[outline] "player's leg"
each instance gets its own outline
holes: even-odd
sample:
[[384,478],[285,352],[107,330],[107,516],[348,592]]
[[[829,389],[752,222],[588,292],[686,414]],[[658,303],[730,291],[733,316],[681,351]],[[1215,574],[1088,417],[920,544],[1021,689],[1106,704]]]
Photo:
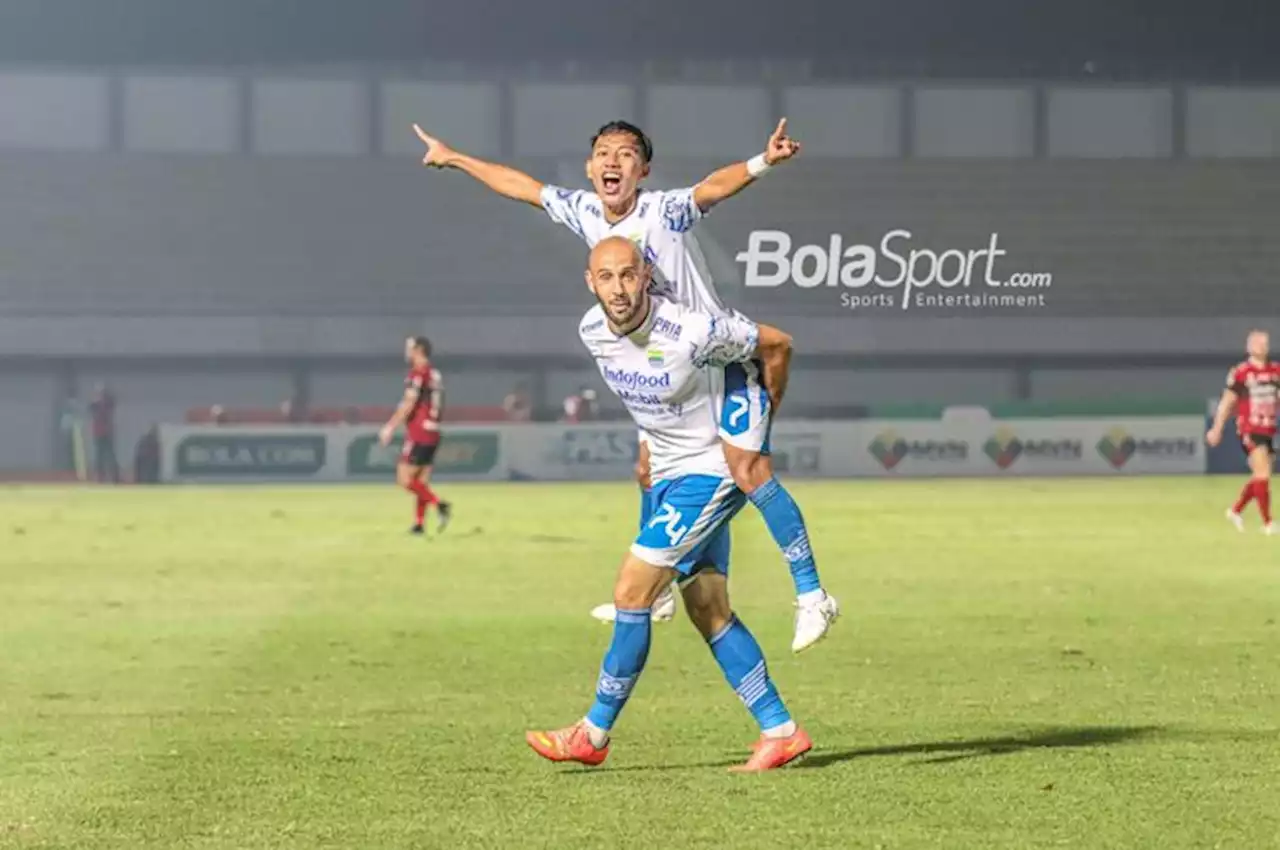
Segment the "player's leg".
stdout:
[[435,505],[438,515],[438,532],[444,531],[451,519],[452,514],[451,503],[439,498],[430,485],[432,475],[434,467],[434,458],[438,449],[438,444],[423,446],[421,458],[423,462],[422,472],[419,477],[422,493],[420,497],[425,499],[427,508]]
[[[641,489],[642,508],[641,529],[648,522],[649,516],[645,513],[652,484],[650,473],[650,454],[647,440],[643,436],[638,439],[637,462],[635,468],[636,480]],[[664,590],[653,605],[653,617],[655,621],[664,622],[673,619],[676,611],[676,602],[675,585],[673,584]]]
[[417,534],[424,534],[424,521],[427,504],[426,493],[420,481],[424,468],[419,462],[418,445],[406,442],[397,466],[396,482],[397,486],[411,493],[415,500],[414,522],[410,533]]
[[[1226,514],[1227,519],[1242,533],[1245,529],[1242,514],[1254,497],[1255,493],[1255,480],[1251,474],[1244,485],[1235,503],[1228,510]],[[1247,463],[1252,463],[1252,455],[1255,447],[1248,435],[1241,435],[1240,440],[1242,450],[1245,455]]]
[[763,770],[781,766],[801,756],[813,746],[807,734],[797,727],[770,676],[762,650],[750,631],[732,610],[727,587],[727,573],[729,558],[729,529],[725,525],[700,560],[701,568],[690,581],[682,581],[682,592],[690,619],[706,641],[726,680],[759,725],[762,734],[750,759],[740,770]]
[[[615,642],[624,618],[644,620],[643,626],[638,626],[646,636],[645,650],[646,654],[651,608],[660,595],[668,589],[679,574],[691,572],[700,554],[742,507],[743,497],[730,481],[714,476],[692,475],[651,487],[646,509],[649,519],[643,524],[615,585],[614,604],[616,609]],[[605,673],[611,673],[607,656],[596,703],[587,719],[589,727],[603,727],[605,734],[613,723],[600,697],[606,686]],[[599,742],[599,735],[593,731],[593,742]]]
[[[1251,474],[1234,505],[1227,512],[1227,518],[1239,531],[1244,532],[1243,512],[1253,500],[1258,499],[1260,512],[1264,514],[1264,528],[1270,514],[1270,503],[1269,483],[1271,464],[1271,441],[1249,434],[1241,434],[1240,439],[1241,447],[1246,457]],[[1267,508],[1263,511],[1262,500],[1266,496]]]
[[797,611],[792,649],[797,653],[812,646],[824,637],[839,613],[837,601],[825,592],[821,584],[805,521],[798,505],[774,474],[769,454],[769,433],[771,426],[771,409],[767,394],[759,379],[760,369],[755,363],[731,365],[724,370],[724,399],[721,413],[720,432],[728,466],[735,482],[759,511],[789,567],[797,595]]
[[585,718],[573,726],[554,731],[527,733],[526,740],[537,753],[550,760],[599,764],[607,756],[609,732],[632,691],[647,659],[652,626],[651,607],[664,588],[669,586],[690,556],[741,508],[743,498],[732,482],[715,476],[691,475],[674,481],[657,483],[651,490],[652,518],[641,530],[619,572],[614,588],[615,622],[612,642],[601,666],[594,703]]
[[[635,474],[640,490],[639,528],[641,532],[650,521],[653,511],[648,445],[644,439],[640,439]],[[651,614],[653,621],[664,622],[673,619],[676,608],[674,587],[670,586],[659,595],[652,608]],[[616,609],[613,603],[604,603],[592,609],[591,616],[602,622],[614,622]]]
[[1274,459],[1273,441],[1268,438],[1255,438],[1255,444],[1249,455],[1249,463],[1251,474],[1251,480],[1254,491],[1254,498],[1257,502],[1262,519],[1264,534],[1274,534],[1274,528],[1271,511],[1271,502],[1270,481],[1272,474]]
[[584,718],[574,725],[562,729],[526,732],[526,741],[538,754],[551,761],[572,761],[592,765],[602,763],[608,754],[610,732],[631,694],[647,660],[651,639],[652,623],[650,609],[664,588],[669,586],[676,573],[671,567],[645,561],[633,553],[628,553],[615,581],[614,602],[616,613],[612,638],[601,664],[593,702]]
[[399,485],[415,496],[415,523],[411,531],[416,534],[422,534],[427,509],[432,505],[436,506],[440,516],[438,530],[443,531],[451,517],[451,509],[449,503],[440,500],[429,485],[434,459],[438,444],[406,443],[402,455],[397,480]]

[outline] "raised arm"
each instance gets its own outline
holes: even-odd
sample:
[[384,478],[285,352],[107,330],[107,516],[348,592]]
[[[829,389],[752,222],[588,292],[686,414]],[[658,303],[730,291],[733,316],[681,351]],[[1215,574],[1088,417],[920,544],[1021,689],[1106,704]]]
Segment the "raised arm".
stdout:
[[456,151],[438,139],[429,135],[416,123],[413,129],[427,149],[422,162],[429,167],[457,169],[467,174],[502,196],[538,207],[542,206],[541,199],[542,183],[529,175],[508,166],[490,162]]
[[720,202],[737,194],[774,165],[794,157],[800,150],[800,144],[786,135],[787,120],[783,117],[769,138],[764,152],[750,159],[723,167],[710,174],[694,187],[693,200],[702,212],[706,212]]

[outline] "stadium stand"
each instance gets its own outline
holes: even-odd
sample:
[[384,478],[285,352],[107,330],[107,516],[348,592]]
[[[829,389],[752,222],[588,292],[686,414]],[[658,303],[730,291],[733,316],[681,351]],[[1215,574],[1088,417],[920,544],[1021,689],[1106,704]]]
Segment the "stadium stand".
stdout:
[[[241,157],[65,156],[6,152],[0,165],[12,178],[0,199],[0,255],[6,257],[0,309],[11,315],[259,316],[522,315],[572,314],[582,309],[580,242],[530,209],[497,199],[459,175],[422,175],[413,159]],[[1264,161],[827,161],[797,164],[786,180],[767,181],[741,202],[717,210],[704,227],[717,278],[731,291],[743,268],[732,260],[753,229],[780,228],[802,241],[825,245],[832,232],[873,243],[894,227],[911,226],[917,244],[937,249],[982,247],[998,231],[1008,271],[1049,271],[1057,281],[1051,309],[1061,314],[1195,315],[1209,303],[1222,314],[1255,312],[1280,266],[1276,213],[1280,206],[1280,166]],[[747,307],[785,306],[790,314],[829,309],[827,302],[797,300],[790,287],[729,293],[728,301]],[[664,184],[693,181],[717,163],[685,160],[662,163]],[[535,175],[556,175],[557,162],[517,162]]]

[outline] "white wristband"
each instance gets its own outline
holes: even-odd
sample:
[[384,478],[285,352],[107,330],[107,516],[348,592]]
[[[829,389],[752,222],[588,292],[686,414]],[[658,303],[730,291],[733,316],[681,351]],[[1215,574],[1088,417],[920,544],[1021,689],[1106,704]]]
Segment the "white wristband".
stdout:
[[773,167],[767,162],[763,153],[760,153],[748,160],[746,164],[749,175],[753,177],[760,177]]

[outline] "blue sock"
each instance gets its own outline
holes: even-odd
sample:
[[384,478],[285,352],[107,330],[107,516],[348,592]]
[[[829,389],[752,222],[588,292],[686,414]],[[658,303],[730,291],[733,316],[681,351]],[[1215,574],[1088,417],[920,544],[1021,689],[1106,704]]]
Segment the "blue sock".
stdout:
[[766,525],[789,565],[797,595],[822,589],[803,516],[797,504],[785,488],[774,477],[748,495],[763,517]]
[[708,641],[711,651],[729,683],[756,720],[762,731],[779,726],[790,721],[791,717],[769,675],[760,646],[745,625],[734,615],[728,624]]
[[649,609],[619,609],[616,613],[612,642],[604,658],[597,685],[595,700],[586,718],[598,728],[607,731],[611,729],[627,700],[646,662],[651,640],[651,615]]

